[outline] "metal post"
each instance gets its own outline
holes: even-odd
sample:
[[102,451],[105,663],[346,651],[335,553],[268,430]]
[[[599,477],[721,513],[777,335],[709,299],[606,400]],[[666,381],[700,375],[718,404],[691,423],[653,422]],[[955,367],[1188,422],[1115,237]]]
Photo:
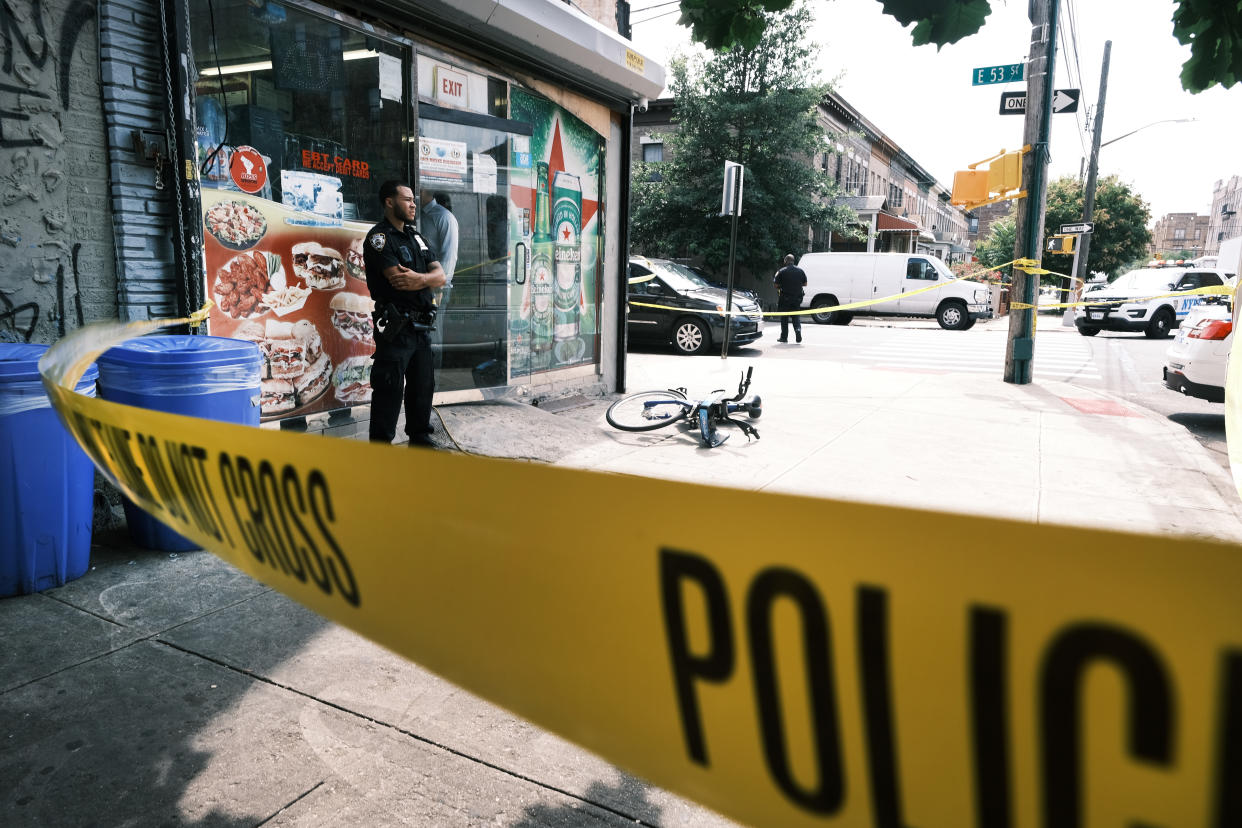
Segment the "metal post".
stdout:
[[[1068,277],[1065,281],[1065,289],[1059,293],[1059,301],[1065,303],[1076,301],[1075,297],[1077,293],[1073,279]],[[1071,276],[1077,274],[1082,234],[1076,239],[1073,263],[1071,269]],[[1075,327],[1073,308],[1065,308],[1062,320],[1062,327]]]
[[[1092,222],[1098,171],[1098,156],[1100,147],[1111,49],[1111,41],[1106,41],[1104,48],[1100,86],[1087,181],[1085,187],[1084,196],[1083,222]],[[1074,274],[1077,278],[1075,296],[1080,295],[1087,271],[1092,234],[1088,233],[1081,235],[1076,249],[1082,251],[1078,254]]]
[[[1053,90],[1052,76],[1054,65],[1058,0],[1031,0],[1029,16],[1033,27],[1027,70],[1027,106],[1024,128],[1024,143],[1032,148],[1023,158],[1023,181],[1027,191],[1025,212],[1019,209],[1016,224],[1014,258],[1042,259],[1041,242],[1043,236],[1047,170]],[[1012,296],[1017,295],[1031,308],[1011,309],[1003,381],[1019,384],[1029,384],[1032,378],[1037,277],[1014,268]]]
[[731,227],[729,257],[729,264],[727,280],[725,324],[725,332],[722,342],[722,359],[727,359],[731,330],[731,313],[735,268],[735,254],[738,214],[740,212],[739,193],[742,175],[740,174],[734,177],[734,187],[731,196]]

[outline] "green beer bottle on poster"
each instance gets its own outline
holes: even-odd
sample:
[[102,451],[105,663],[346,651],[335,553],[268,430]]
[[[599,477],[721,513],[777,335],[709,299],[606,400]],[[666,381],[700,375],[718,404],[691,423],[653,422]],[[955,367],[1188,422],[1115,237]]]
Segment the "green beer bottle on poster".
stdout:
[[555,241],[554,340],[556,360],[561,363],[575,363],[581,358],[582,343],[579,338],[581,289],[581,213],[582,195],[579,177],[559,170],[553,179],[552,194]]
[[550,351],[553,345],[554,241],[551,231],[549,169],[546,163],[540,161],[537,165],[535,205],[535,229],[532,240],[531,301],[531,347],[534,352],[539,353]]

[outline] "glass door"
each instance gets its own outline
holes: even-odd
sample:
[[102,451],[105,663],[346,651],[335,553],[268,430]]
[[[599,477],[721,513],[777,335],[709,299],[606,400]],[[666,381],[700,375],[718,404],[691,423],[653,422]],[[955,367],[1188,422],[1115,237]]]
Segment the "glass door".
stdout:
[[[419,109],[419,150],[420,228],[435,246],[434,232],[430,230],[428,195],[455,217],[458,229],[457,247],[450,287],[439,296],[440,311],[433,343],[436,354],[437,392],[504,386],[514,377],[529,372],[529,338],[519,323],[510,324],[511,292],[527,288],[531,229],[525,203],[529,198],[528,169],[512,164],[524,140],[529,145],[529,127],[498,117],[422,104]],[[452,251],[435,251],[442,263],[453,258]]]

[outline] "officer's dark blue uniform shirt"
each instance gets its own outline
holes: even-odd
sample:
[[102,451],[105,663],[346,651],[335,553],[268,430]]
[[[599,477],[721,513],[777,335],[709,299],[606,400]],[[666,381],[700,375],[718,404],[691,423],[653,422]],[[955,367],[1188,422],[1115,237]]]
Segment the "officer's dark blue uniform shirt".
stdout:
[[386,219],[378,223],[368,232],[364,244],[364,259],[366,278],[372,300],[391,302],[407,310],[428,311],[433,305],[433,292],[428,288],[412,291],[399,290],[393,287],[383,272],[387,268],[398,265],[422,273],[426,273],[435,258],[424,238],[407,223],[403,231],[397,229]]

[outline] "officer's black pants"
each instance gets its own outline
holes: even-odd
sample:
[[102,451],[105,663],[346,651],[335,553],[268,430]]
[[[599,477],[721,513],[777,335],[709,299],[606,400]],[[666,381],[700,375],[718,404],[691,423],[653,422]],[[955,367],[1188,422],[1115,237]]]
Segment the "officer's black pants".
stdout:
[[412,438],[431,434],[430,421],[434,387],[433,358],[429,333],[411,330],[407,326],[391,344],[378,339],[371,375],[372,395],[369,437],[372,442],[392,443],[403,399],[405,407],[407,435]]
[[[788,329],[791,322],[793,326],[797,339],[801,339],[801,315],[779,316],[781,328],[780,340],[788,340]],[[778,311],[790,311],[799,310],[801,303],[801,296],[796,299],[791,299],[787,300],[782,297],[778,302]]]

